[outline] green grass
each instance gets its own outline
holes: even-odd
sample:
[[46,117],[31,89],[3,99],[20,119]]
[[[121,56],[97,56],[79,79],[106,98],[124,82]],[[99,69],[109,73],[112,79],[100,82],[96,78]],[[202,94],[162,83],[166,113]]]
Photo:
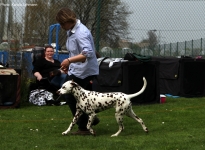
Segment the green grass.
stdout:
[[[205,130],[205,98],[167,98],[166,103],[162,104],[140,105],[133,106],[133,109],[140,118],[142,118],[149,130],[149,133],[145,133],[142,129],[139,123],[137,123],[133,120],[127,117],[124,117],[125,130],[117,137],[109,137],[119,129],[114,117],[114,108],[100,113],[98,115],[101,121],[98,125],[93,127],[97,134],[97,136],[74,136],[70,135],[62,136],[61,133],[66,130],[69,125],[72,118],[71,113],[68,106],[45,106],[23,105],[18,109],[10,109],[0,110],[0,150],[54,150],[58,149],[75,150],[123,150],[127,149],[138,150],[205,150],[205,140],[204,136]],[[76,125],[72,131],[78,130]]]

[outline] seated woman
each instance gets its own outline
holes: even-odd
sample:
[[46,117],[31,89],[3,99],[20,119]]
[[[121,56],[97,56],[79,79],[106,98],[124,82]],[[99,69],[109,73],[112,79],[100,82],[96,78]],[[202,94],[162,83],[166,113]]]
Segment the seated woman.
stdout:
[[[61,70],[60,69],[61,62],[53,58],[54,54],[54,48],[51,46],[46,46],[44,50],[44,52],[45,56],[40,58],[36,61],[34,62],[33,67],[34,67],[32,71],[34,75],[37,79],[36,83],[37,81],[38,86],[42,86],[44,88],[48,88],[51,86],[48,84],[52,83],[56,88],[56,89],[60,88],[62,84],[63,84],[65,80],[66,74]],[[62,74],[63,73],[65,74]]]

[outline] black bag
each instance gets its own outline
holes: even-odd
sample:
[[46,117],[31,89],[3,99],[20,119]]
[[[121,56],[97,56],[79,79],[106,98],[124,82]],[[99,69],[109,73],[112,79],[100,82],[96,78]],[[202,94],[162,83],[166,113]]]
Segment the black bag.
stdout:
[[[109,60],[112,61],[112,58],[106,57],[104,57],[99,63],[99,74],[96,78],[96,81],[97,79],[99,85],[101,86],[105,86],[114,87],[121,86],[122,82],[122,71],[121,62],[115,63],[111,66],[113,67],[109,67],[109,62],[110,64]],[[108,60],[106,63],[105,60]]]
[[112,67],[109,67],[109,63],[104,63],[106,62],[102,63],[100,67],[99,74],[96,78],[98,82],[99,85],[102,86],[117,87],[122,85],[122,75],[123,77],[121,63],[122,62],[114,63]]
[[35,89],[37,90],[32,90],[30,93],[29,98],[29,102],[34,104],[35,105],[41,106],[43,105],[47,105],[48,101],[54,101],[53,96],[54,95],[50,92],[44,89]]
[[126,53],[124,57],[124,60],[135,61],[147,62],[151,60],[151,56],[146,56],[134,53]]
[[124,60],[133,61],[137,61],[137,58],[132,54],[134,53],[126,53],[124,57]]

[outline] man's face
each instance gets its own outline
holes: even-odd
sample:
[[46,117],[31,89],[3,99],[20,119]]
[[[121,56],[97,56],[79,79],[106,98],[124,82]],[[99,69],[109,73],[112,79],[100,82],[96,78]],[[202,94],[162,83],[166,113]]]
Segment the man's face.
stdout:
[[67,30],[65,31],[69,30],[73,28],[75,24],[74,24],[70,22],[66,22],[64,23],[60,23],[61,27],[65,30]]

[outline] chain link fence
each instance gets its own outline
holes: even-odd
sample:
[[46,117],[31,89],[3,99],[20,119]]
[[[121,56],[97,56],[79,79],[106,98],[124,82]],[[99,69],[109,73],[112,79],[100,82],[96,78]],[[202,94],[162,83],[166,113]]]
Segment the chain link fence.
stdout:
[[[0,52],[7,51],[8,55],[7,61],[15,68],[19,67],[18,62],[24,62],[22,56],[24,51],[29,51],[35,46],[43,46],[46,44],[56,43],[56,30],[53,30],[52,39],[54,40],[49,43],[49,27],[57,23],[55,19],[55,16],[58,10],[63,7],[68,7],[74,10],[81,21],[84,24],[90,29],[94,38],[96,49],[102,56],[117,57],[123,57],[126,52],[134,52],[138,54],[156,56],[179,56],[183,55],[192,56],[204,55],[205,51],[205,44],[204,37],[205,33],[203,17],[205,13],[205,9],[202,8],[205,6],[205,1],[155,0],[71,0],[0,0]],[[65,40],[66,42],[66,32],[60,29],[58,41],[57,41],[59,49],[55,50],[61,55],[61,53],[66,53]],[[21,56],[17,56],[16,52],[21,53]]]

